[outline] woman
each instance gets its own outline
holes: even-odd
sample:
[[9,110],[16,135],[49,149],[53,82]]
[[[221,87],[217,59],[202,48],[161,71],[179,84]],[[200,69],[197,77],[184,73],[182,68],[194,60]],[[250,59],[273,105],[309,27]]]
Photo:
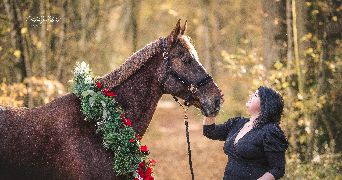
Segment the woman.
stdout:
[[288,142],[283,132],[279,126],[280,121],[283,110],[284,104],[282,96],[274,90],[268,87],[260,86],[254,94],[250,95],[250,99],[246,105],[247,109],[251,116],[250,118],[237,117],[229,119],[227,122],[219,125],[215,125],[215,117],[204,117],[203,126],[203,134],[210,139],[225,141],[223,149],[229,158],[224,175],[224,180],[241,180],[254,179],[265,180],[278,179],[284,176],[285,170],[285,152],[288,146]]

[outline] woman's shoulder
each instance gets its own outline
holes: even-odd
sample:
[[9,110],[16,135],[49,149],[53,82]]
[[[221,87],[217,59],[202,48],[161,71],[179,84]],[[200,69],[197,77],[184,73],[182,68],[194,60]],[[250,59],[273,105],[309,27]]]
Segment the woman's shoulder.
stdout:
[[268,123],[264,125],[263,124],[262,129],[266,132],[277,133],[284,134],[284,133],[281,128],[278,124],[279,123]]
[[264,133],[264,145],[265,143],[267,147],[268,145],[268,150],[282,151],[286,151],[286,150],[288,146],[288,141],[284,133],[281,129],[279,125],[275,123],[268,123],[263,126],[262,129]]

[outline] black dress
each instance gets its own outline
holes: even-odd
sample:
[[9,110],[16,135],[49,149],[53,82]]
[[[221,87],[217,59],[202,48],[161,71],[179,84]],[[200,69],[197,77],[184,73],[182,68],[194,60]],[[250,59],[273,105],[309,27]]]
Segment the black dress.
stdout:
[[265,125],[261,127],[257,127],[252,129],[248,132],[234,145],[235,138],[242,128],[249,120],[249,118],[238,117],[229,119],[227,122],[219,125],[211,124],[213,125],[204,125],[203,130],[203,134],[210,139],[225,141],[223,149],[228,156],[229,159],[225,169],[224,180],[254,180],[259,178],[267,172],[271,173],[277,180],[285,175],[285,152],[288,146],[288,142],[283,132],[277,124],[271,123]]

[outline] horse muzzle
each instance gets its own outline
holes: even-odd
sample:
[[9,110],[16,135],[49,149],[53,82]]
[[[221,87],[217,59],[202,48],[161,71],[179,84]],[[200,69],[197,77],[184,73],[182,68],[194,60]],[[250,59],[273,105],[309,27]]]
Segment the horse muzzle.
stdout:
[[207,117],[214,117],[218,115],[220,111],[223,100],[222,96],[211,98],[207,96],[203,97],[205,98],[201,98],[201,100],[196,98],[190,98],[189,100],[189,104],[192,105],[197,108],[200,109],[202,114]]
[[220,97],[213,101],[206,101],[202,103],[200,103],[200,106],[201,112],[204,116],[209,117],[214,117],[218,115],[220,111],[221,105],[223,102],[223,101],[222,97]]

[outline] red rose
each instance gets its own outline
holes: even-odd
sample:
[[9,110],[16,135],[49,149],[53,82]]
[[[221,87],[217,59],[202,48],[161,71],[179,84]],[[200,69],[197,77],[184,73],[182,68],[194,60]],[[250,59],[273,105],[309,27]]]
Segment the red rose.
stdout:
[[97,85],[100,91],[101,91],[101,85],[98,81],[97,84]]
[[142,167],[145,167],[146,165],[145,161],[143,161],[139,166],[139,172],[138,172],[140,177],[144,179],[145,180],[154,180],[154,178],[152,176],[152,169],[151,167],[147,167],[146,171],[144,174]]
[[142,152],[143,151],[148,151],[146,144],[145,146],[143,146],[140,148]]
[[149,167],[148,167],[145,174],[144,180],[154,180],[154,178],[152,176],[152,169]]
[[136,134],[135,135],[137,139],[138,140],[142,139]]
[[105,89],[103,93],[103,94],[107,95],[108,93],[108,89]]
[[130,127],[131,125],[131,121],[129,119],[125,119],[124,122],[126,125]]
[[116,96],[118,95],[114,95],[113,92],[109,92],[111,93],[107,93],[107,96],[114,97],[112,96]]
[[134,141],[133,137],[130,141],[130,142],[134,142]]
[[144,177],[144,173],[142,167],[142,166],[139,165],[139,173],[140,177],[144,178],[142,177]]
[[141,167],[146,166],[146,164],[144,160],[139,166]]
[[151,164],[155,164],[157,162],[155,160],[151,159],[150,162]]

